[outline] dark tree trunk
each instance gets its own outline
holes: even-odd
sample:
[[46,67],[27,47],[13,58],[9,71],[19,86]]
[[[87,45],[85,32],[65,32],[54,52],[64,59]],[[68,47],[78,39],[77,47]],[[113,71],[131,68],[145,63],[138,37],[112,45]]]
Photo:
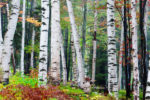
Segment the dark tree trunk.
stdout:
[[141,35],[140,33],[141,47],[141,53],[140,51],[141,59],[141,64],[140,62],[141,66],[140,66],[142,70],[142,78],[143,80],[142,79],[143,91],[143,100],[145,100],[146,85],[147,83],[147,74],[146,59],[146,39],[144,29],[144,22],[145,8],[147,0],[142,0],[144,1],[140,0],[140,31]]

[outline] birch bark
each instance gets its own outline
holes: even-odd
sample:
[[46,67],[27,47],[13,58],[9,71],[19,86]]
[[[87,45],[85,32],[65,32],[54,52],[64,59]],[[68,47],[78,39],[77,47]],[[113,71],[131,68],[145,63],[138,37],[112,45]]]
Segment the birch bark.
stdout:
[[79,34],[77,32],[75,21],[74,14],[72,6],[71,0],[66,0],[67,2],[68,11],[70,19],[70,22],[72,30],[74,42],[76,52],[77,56],[78,69],[79,73],[79,81],[80,79],[79,85],[82,89],[83,85],[83,84],[85,80],[84,77],[85,73],[84,75],[83,61],[83,58],[82,57],[80,44],[79,39]]
[[1,20],[2,22],[1,17],[1,7],[0,10],[0,68],[1,66],[2,61],[1,63],[2,57],[2,52],[3,42],[2,33],[2,29]]
[[95,78],[96,66],[96,51],[97,45],[96,47],[97,41],[96,41],[97,27],[97,14],[98,14],[97,10],[98,0],[95,0],[95,6],[94,19],[94,33],[93,37],[94,35],[93,44],[93,53],[92,66],[92,82],[94,83],[95,82]]
[[60,25],[60,0],[51,0],[51,16],[52,14],[51,19],[51,62],[50,75],[52,79],[53,84],[56,84],[60,82],[60,37],[59,39],[60,35],[61,28]]
[[123,17],[124,13],[124,9],[123,11],[124,7],[122,7],[122,15],[121,28],[121,34],[120,47],[120,51],[119,64],[119,71],[118,84],[118,90],[122,89],[121,88],[122,78],[122,71],[123,57],[123,49],[124,37],[123,32],[124,34],[124,28],[123,21],[124,15]]
[[107,0],[107,27],[108,43],[108,89],[109,93],[114,92],[116,95],[117,97],[118,87],[117,72],[117,67],[116,52],[116,46],[115,31],[115,25],[114,10],[114,2],[116,1],[112,0]]
[[30,64],[31,68],[34,68],[34,50],[35,38],[35,28],[33,26],[32,39],[32,48],[31,57]]
[[[149,63],[148,70],[147,83],[145,95],[145,100],[149,100],[150,98],[150,55],[149,58]],[[147,1],[145,12],[144,25],[145,23],[144,27],[145,33],[144,31],[146,39],[146,44],[147,42],[147,27],[148,13],[148,9],[149,5],[148,7],[149,1]],[[148,49],[148,46],[147,47]]]
[[24,53],[25,39],[25,20],[26,16],[25,18],[26,6],[26,0],[23,0],[23,8],[22,21],[22,43],[21,47],[22,45],[21,52],[21,74],[24,75]]
[[134,93],[133,91],[134,95],[133,93],[134,97],[134,100],[139,100],[139,77],[138,62],[138,48],[137,33],[137,27],[136,12],[136,0],[131,0],[131,23],[132,21],[131,27],[132,31],[131,29],[132,35],[132,52],[133,66],[133,81],[134,79],[133,87]]
[[2,62],[2,66],[4,74],[3,79],[4,84],[8,84],[9,80],[9,71],[10,61],[12,46],[14,36],[15,32],[18,19],[19,13],[20,4],[20,0],[12,0],[12,6],[10,18],[8,24],[8,28],[7,28],[8,30],[5,35],[4,40],[3,48],[2,53],[2,59],[3,57]]
[[40,47],[39,62],[39,73],[38,75],[39,85],[44,86],[42,85],[46,85],[47,81],[47,67],[48,51],[48,37],[49,21],[49,0],[41,0],[41,4],[42,16],[42,23],[41,27],[40,42]]
[[60,38],[61,52],[61,57],[62,61],[63,73],[63,85],[66,85],[67,81],[67,75],[66,62],[64,50],[63,41],[63,37],[61,32],[60,34]]
[[78,79],[78,71],[77,67],[78,69],[76,62],[76,57],[74,44],[73,39],[73,35],[71,35],[71,46],[72,52],[72,56],[73,68],[72,66],[73,72],[73,78],[75,83],[77,83]]

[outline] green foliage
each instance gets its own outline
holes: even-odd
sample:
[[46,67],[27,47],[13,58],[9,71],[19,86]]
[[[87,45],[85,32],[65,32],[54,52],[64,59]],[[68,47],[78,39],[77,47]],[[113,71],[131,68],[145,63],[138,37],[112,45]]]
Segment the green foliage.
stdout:
[[5,86],[4,87],[1,83],[0,86],[0,100],[24,100],[22,99],[29,100],[60,100],[64,99],[66,100],[70,100],[71,98],[62,91],[56,86],[54,86],[50,85],[45,87],[47,88],[43,87],[39,87],[37,86],[38,82],[37,78],[32,78],[28,76],[23,76],[22,78],[20,73],[15,74],[17,75],[11,76],[10,80],[10,84]]
[[100,95],[100,94],[96,92],[92,92],[90,98],[90,100],[116,100],[115,97],[109,95],[107,96]]
[[125,100],[126,98],[126,91],[125,90],[121,90],[120,89],[118,98],[121,99]]
[[63,86],[62,84],[59,88],[65,93],[69,95],[71,97],[76,100],[88,100],[88,95],[84,93],[84,91],[78,88],[74,87],[73,88],[69,85]]
[[[126,90],[120,90],[118,96],[119,100],[126,100]],[[141,90],[139,96],[140,100],[144,99],[143,98],[143,92]],[[133,100],[133,94],[130,94],[130,97],[132,97],[128,100]]]
[[10,77],[10,84],[8,85],[18,85],[18,84],[31,87],[33,88],[37,86],[38,82],[38,79],[29,77],[30,76],[25,76],[25,74],[22,78],[21,75],[21,73],[16,73],[16,75]]
[[33,49],[35,53],[39,53],[39,43],[36,43],[34,46],[34,48],[32,48],[31,42],[30,45],[25,46],[25,52],[27,53],[31,53]]

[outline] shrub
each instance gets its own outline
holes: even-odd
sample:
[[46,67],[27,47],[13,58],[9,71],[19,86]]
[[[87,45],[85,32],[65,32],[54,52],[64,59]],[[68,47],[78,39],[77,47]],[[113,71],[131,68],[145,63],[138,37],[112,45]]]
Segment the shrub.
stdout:
[[[29,100],[71,100],[71,98],[62,91],[58,89],[59,88],[55,86],[51,86],[51,85],[47,87],[47,89],[43,87],[29,88],[31,87],[20,85],[9,85],[0,92],[0,96],[4,97],[3,98],[3,100],[24,100],[22,99]],[[54,99],[49,99],[52,98]]]
[[28,86],[33,87],[31,88],[37,87],[38,83],[38,79],[29,77],[30,76],[25,76],[25,74],[22,78],[20,73],[16,73],[16,74],[10,77],[10,84],[8,85],[16,85],[20,84],[21,85]]
[[65,86],[61,85],[59,86],[60,90],[61,90],[65,93],[69,95],[71,97],[76,100],[90,100],[88,99],[89,95],[85,94],[84,91],[76,87],[71,87],[69,84]]

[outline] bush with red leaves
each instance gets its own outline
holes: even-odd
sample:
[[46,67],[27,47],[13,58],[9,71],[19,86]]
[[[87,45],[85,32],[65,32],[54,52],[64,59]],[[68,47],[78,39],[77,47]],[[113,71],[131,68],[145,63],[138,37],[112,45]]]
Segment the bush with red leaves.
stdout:
[[12,85],[8,86],[4,89],[1,91],[0,92],[0,97],[1,95],[4,99],[2,100],[19,100],[17,99],[21,100],[19,99],[24,100],[50,100],[50,98],[56,98],[58,100],[72,100],[72,98],[70,98],[67,94],[66,95],[63,91],[59,90],[57,86],[47,86],[47,89],[43,87],[31,88],[28,86],[17,85],[15,86]]

